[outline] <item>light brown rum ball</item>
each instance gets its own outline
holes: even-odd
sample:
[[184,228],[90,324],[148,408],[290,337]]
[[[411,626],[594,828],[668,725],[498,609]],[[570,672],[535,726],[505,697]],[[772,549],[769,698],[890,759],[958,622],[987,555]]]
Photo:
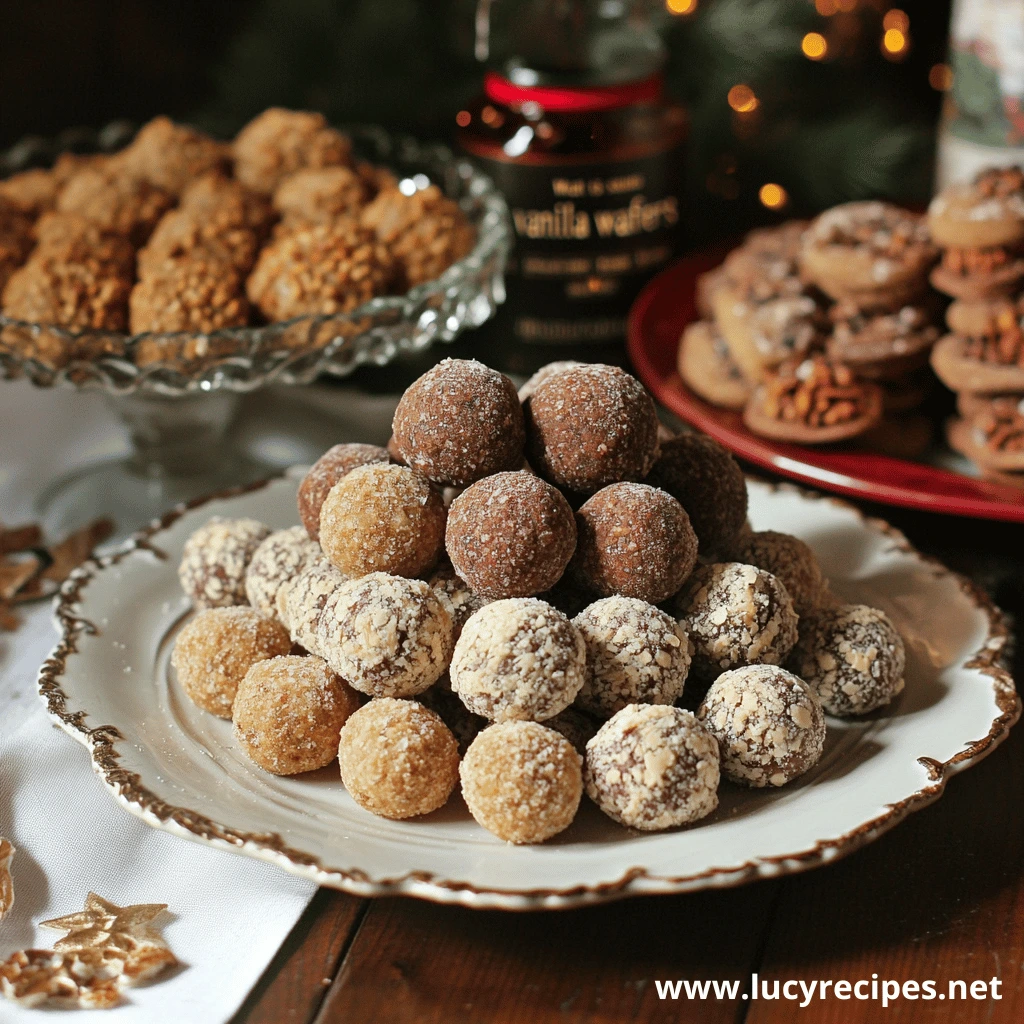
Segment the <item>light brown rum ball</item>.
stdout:
[[279,617],[277,598],[279,590],[284,583],[296,577],[315,561],[323,557],[320,548],[315,541],[310,540],[303,527],[297,526],[273,532],[261,543],[254,553],[245,573],[245,591],[249,604],[265,615]]
[[718,743],[691,712],[664,705],[630,704],[614,715],[586,745],[586,792],[605,814],[623,825],[643,831],[656,831],[691,823],[711,813],[717,806],[720,772]]
[[475,360],[445,359],[413,383],[402,396],[393,419],[394,440],[404,462],[434,482],[443,485],[462,487],[499,471],[519,469],[522,464],[525,435],[522,411],[514,385],[507,377]]
[[245,575],[249,563],[259,545],[271,533],[267,526],[251,518],[228,519],[214,516],[210,521],[192,533],[185,544],[178,574],[182,588],[199,608],[225,607],[246,604]]
[[382,698],[371,701],[353,714],[342,728],[338,753],[343,783],[355,802],[373,814],[392,819],[403,819],[428,813],[444,805],[458,781],[459,759],[457,741],[439,716],[418,701]]
[[222,718],[232,718],[232,706],[239,685],[250,668],[257,662],[287,654],[293,646],[287,632],[279,622],[246,606],[203,610],[179,632],[171,657],[171,663],[186,694],[197,706]]
[[582,794],[582,759],[567,739],[556,731],[534,722],[515,721],[493,725],[481,732],[469,747],[459,770],[464,798],[473,817],[483,827],[505,841],[518,844],[543,842],[567,828],[575,817]]
[[446,512],[439,493],[421,476],[404,466],[376,463],[355,468],[331,488],[322,506],[320,521],[320,542],[326,557],[343,573],[356,578],[374,572],[385,572],[400,576],[415,577],[430,569],[436,562],[444,544]]
[[355,689],[374,697],[410,697],[422,692],[438,680],[450,662],[453,644],[453,629],[451,617],[430,585],[425,582],[379,573],[373,573],[339,586],[327,600],[319,617],[316,638],[318,653]]
[[332,487],[353,469],[363,465],[390,462],[390,456],[387,450],[371,444],[348,443],[333,446],[312,465],[300,484],[297,495],[297,503],[300,519],[313,540],[319,540],[321,508]]
[[276,775],[291,775],[324,767],[337,756],[340,731],[345,722],[359,707],[359,698],[320,658],[309,656],[282,656],[255,663],[249,670],[238,687],[232,716],[234,736],[245,753],[260,767]]
[[494,721],[525,720],[541,721],[554,716],[572,703],[584,682],[585,651],[582,637],[567,617],[546,602],[533,598],[516,598],[496,601],[483,607],[469,618],[455,647],[450,668],[452,689],[473,712]]

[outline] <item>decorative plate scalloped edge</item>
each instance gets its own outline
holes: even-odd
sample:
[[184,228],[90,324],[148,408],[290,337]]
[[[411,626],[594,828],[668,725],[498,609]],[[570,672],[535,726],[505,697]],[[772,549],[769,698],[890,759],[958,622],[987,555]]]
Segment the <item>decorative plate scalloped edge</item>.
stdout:
[[641,866],[631,867],[614,880],[603,884],[531,889],[483,888],[468,882],[418,870],[376,880],[360,869],[326,867],[315,856],[290,847],[277,833],[239,831],[187,808],[172,806],[148,788],[137,774],[121,767],[118,744],[128,742],[115,726],[89,724],[85,709],[73,709],[61,683],[70,657],[77,653],[81,638],[97,633],[96,626],[76,613],[84,591],[99,574],[141,551],[165,561],[168,556],[152,541],[186,513],[213,501],[243,495],[269,486],[270,480],[194,500],[178,507],[110,552],[86,562],[66,581],[54,603],[54,616],[60,639],[38,674],[38,691],[48,713],[63,730],[89,748],[94,771],[122,805],[150,825],[184,837],[258,857],[322,885],[364,896],[404,894],[443,903],[520,910],[564,908],[638,894],[687,892],[705,888],[734,886],[756,879],[798,872],[825,864],[853,852],[941,796],[949,777],[986,757],[1004,738],[1021,713],[1021,704],[1012,678],[1001,662],[1009,635],[1002,613],[977,586],[932,558],[917,551],[902,533],[883,520],[868,517],[847,502],[784,484],[763,485],[773,492],[790,492],[853,512],[860,524],[882,533],[896,550],[912,556],[937,577],[950,577],[974,608],[983,614],[988,626],[984,642],[960,665],[990,678],[997,713],[987,734],[943,762],[923,755],[916,759],[927,771],[928,783],[843,835],[788,855],[747,860],[741,864],[684,875],[658,875]]

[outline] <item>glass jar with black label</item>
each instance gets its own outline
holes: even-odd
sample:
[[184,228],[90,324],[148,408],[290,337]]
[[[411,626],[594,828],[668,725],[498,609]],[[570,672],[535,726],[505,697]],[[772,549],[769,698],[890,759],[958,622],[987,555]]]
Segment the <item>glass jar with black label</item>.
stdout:
[[[625,3],[614,5],[590,2],[497,0],[488,7],[487,40],[497,35],[511,54],[485,75],[484,93],[457,114],[459,144],[494,178],[509,203],[516,241],[507,277],[508,298],[491,333],[496,348],[488,358],[511,372],[527,373],[558,358],[622,363],[628,309],[643,284],[669,262],[677,247],[680,225],[680,188],[687,119],[683,107],[665,97],[660,69],[664,53],[659,39]],[[499,12],[503,12],[505,33],[491,32]]]

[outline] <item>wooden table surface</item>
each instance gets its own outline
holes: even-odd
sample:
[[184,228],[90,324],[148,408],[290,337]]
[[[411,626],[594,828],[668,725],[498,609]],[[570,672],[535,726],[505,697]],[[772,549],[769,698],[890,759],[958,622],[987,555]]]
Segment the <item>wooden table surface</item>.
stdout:
[[[1024,729],[1021,725],[986,761],[951,780],[943,797],[865,848],[831,866],[738,888],[671,897],[641,897],[578,910],[520,913],[469,910],[403,898],[363,899],[321,889],[241,1011],[235,1024],[522,1022],[526,1024],[635,1021],[770,1022],[948,1021],[1018,1024],[1024,1020]],[[791,1000],[659,1000],[655,979],[747,979],[754,970],[765,979],[934,980],[942,993],[951,979],[1001,979],[1002,1000],[912,1001],[901,998],[884,1011],[879,1002],[829,998],[800,1009]],[[870,507],[905,531],[914,543],[980,583],[1011,617],[1024,622],[1024,529]],[[1024,658],[1019,650],[1012,662],[1016,678],[1024,680]]]

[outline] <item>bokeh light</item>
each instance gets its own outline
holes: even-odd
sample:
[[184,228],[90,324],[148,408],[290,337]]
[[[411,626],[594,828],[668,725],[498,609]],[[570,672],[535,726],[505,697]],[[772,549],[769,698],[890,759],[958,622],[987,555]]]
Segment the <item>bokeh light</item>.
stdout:
[[758,197],[760,201],[765,207],[775,210],[784,207],[788,201],[788,194],[782,186],[776,183],[765,183],[759,190]]
[[953,85],[954,77],[952,69],[948,64],[942,63],[937,63],[929,69],[928,79],[930,86],[937,91],[949,91]]
[[698,0],[665,0],[665,5],[669,13],[676,15],[684,15],[693,13],[697,7]]
[[750,113],[758,107],[759,101],[756,95],[748,85],[738,84],[729,89],[727,96],[728,105],[737,113]]
[[904,34],[908,32],[910,24],[909,16],[903,10],[896,8],[892,8],[884,15],[882,25],[886,31],[895,29]]
[[840,9],[836,0],[815,0],[815,8],[818,14],[825,17],[833,15]]
[[463,128],[468,126],[472,120],[470,112],[466,110],[460,110],[457,114],[455,119],[458,126]]
[[904,32],[896,28],[890,28],[885,31],[882,42],[883,51],[887,56],[894,57],[902,57],[907,51],[909,45],[908,38]]
[[805,34],[802,40],[801,45],[802,52],[811,60],[820,60],[826,55],[828,47],[826,39],[822,34],[815,32]]

